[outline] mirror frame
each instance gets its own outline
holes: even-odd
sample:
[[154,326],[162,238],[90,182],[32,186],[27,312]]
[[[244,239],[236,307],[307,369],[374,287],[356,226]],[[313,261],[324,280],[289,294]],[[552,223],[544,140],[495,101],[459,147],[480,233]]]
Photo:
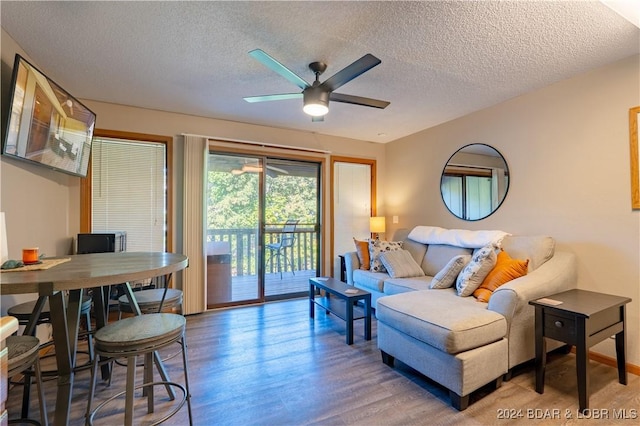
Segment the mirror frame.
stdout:
[[[445,164],[441,174],[440,187],[441,198],[445,206],[450,213],[461,220],[468,221],[477,221],[485,219],[495,213],[503,204],[507,196],[511,182],[510,171],[508,164],[502,153],[492,146],[484,143],[470,143],[459,148],[451,155]],[[473,146],[481,146],[489,148],[496,152],[503,162],[505,167],[506,174],[509,178],[507,180],[504,195],[499,201],[496,207],[488,214],[479,218],[469,219],[459,216],[453,212],[447,203],[442,188],[443,180],[445,176],[445,172],[454,156],[455,156],[463,150]]]

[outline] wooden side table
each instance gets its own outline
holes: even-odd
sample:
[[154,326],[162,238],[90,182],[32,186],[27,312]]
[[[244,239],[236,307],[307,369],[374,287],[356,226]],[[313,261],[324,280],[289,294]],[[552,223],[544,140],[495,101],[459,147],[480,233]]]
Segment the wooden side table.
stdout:
[[535,341],[536,363],[536,392],[542,394],[544,390],[544,379],[546,363],[546,346],[545,337],[576,346],[576,364],[579,400],[579,408],[581,412],[589,408],[589,375],[588,348],[615,334],[617,365],[620,384],[627,384],[625,330],[626,306],[632,299],[617,296],[582,290],[574,289],[528,302],[535,307]]

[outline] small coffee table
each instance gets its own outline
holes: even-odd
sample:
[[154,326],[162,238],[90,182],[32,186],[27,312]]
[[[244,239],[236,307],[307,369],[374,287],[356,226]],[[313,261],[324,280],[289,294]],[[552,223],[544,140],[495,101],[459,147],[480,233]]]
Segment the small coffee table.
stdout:
[[588,348],[614,335],[619,381],[623,385],[627,385],[625,328],[626,304],[631,302],[631,298],[574,289],[528,302],[535,307],[535,341],[536,363],[536,392],[543,394],[546,359],[546,337],[576,346],[576,363],[579,403],[579,408],[581,412],[589,408],[589,375]]
[[[346,322],[346,343],[349,345],[353,344],[353,321],[359,319],[364,319],[364,330],[365,340],[371,340],[371,293],[346,284],[334,278],[317,277],[309,279],[310,318],[314,318],[316,304],[324,309],[327,313],[331,312]],[[319,289],[325,290],[326,295],[316,297],[316,291]],[[364,302],[364,309],[354,305],[361,300]]]

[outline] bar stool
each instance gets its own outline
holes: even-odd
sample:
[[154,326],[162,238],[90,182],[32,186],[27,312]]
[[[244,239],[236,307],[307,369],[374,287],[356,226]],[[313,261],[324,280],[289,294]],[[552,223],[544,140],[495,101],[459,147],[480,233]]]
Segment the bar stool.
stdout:
[[[79,337],[87,337],[88,341],[88,349],[89,361],[86,366],[90,365],[93,358],[93,347],[91,339],[92,329],[90,314],[91,312],[92,300],[91,296],[83,295],[80,311],[81,319],[84,319],[86,331],[79,334]],[[7,314],[18,319],[19,325],[27,325],[29,321],[30,317],[36,306],[37,300],[31,301],[15,305],[8,309]],[[36,324],[50,323],[51,319],[49,301],[47,300],[44,305]],[[43,372],[44,375],[56,374],[55,370],[54,372]],[[47,342],[42,346],[47,346],[52,344],[52,342]]]
[[[165,309],[173,309],[181,306],[183,298],[183,291],[170,288],[157,288],[137,291],[133,293],[140,308],[141,314],[157,313]],[[126,295],[122,295],[118,299],[120,313],[133,313],[128,299]]]
[[[94,335],[96,355],[108,358],[127,358],[126,389],[103,402],[92,411],[92,406],[97,378],[98,356],[94,357],[91,379],[89,398],[86,415],[88,424],[92,425],[97,412],[107,404],[125,394],[125,415],[124,424],[128,426],[133,424],[133,417],[134,393],[136,389],[146,388],[147,406],[147,413],[152,413],[154,409],[154,397],[153,386],[160,385],[176,387],[182,391],[184,397],[171,412],[161,419],[152,424],[158,424],[168,419],[178,412],[186,401],[188,408],[189,424],[192,425],[192,417],[188,376],[188,366],[185,335],[186,319],[181,315],[169,313],[154,313],[128,318],[111,323],[100,329]],[[153,381],[153,352],[179,341],[182,347],[185,386],[171,381]],[[145,360],[143,384],[136,385],[136,360],[138,355],[144,355]]]
[[[87,353],[89,358],[86,364],[76,367],[75,371],[79,371],[90,367],[93,360],[93,343],[91,337],[92,330],[90,314],[92,302],[91,296],[83,296],[81,307],[81,316],[84,320],[86,325],[86,332],[80,333],[78,338],[87,336],[87,351],[77,351]],[[16,318],[20,325],[27,325],[38,301],[34,300],[13,306],[7,310],[7,314]],[[30,391],[30,377],[34,375],[33,369],[29,368],[24,371],[25,378],[23,391],[22,418],[28,418]],[[44,304],[36,324],[51,323],[51,315],[48,299]],[[39,373],[46,377],[57,376],[57,370],[47,370]],[[53,345],[53,340],[40,345],[40,349]],[[43,359],[54,355],[52,354],[46,354]]]
[[[24,372],[29,368],[33,368],[38,392],[40,415],[40,423],[33,420],[28,419],[23,415],[22,419],[9,420],[9,424],[16,423],[24,423],[39,424],[43,426],[48,426],[47,412],[39,359],[39,352],[40,344],[39,339],[33,336],[9,336],[6,340],[6,344],[8,351],[8,372],[7,377],[11,377]],[[25,374],[24,382],[31,381],[30,375]]]

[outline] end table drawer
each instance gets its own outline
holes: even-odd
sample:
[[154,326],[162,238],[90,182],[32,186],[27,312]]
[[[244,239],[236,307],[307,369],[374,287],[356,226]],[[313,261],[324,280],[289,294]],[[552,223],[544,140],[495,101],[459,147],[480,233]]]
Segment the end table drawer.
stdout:
[[566,317],[545,312],[544,319],[544,336],[570,344],[576,344],[576,332],[575,319],[572,317]]

